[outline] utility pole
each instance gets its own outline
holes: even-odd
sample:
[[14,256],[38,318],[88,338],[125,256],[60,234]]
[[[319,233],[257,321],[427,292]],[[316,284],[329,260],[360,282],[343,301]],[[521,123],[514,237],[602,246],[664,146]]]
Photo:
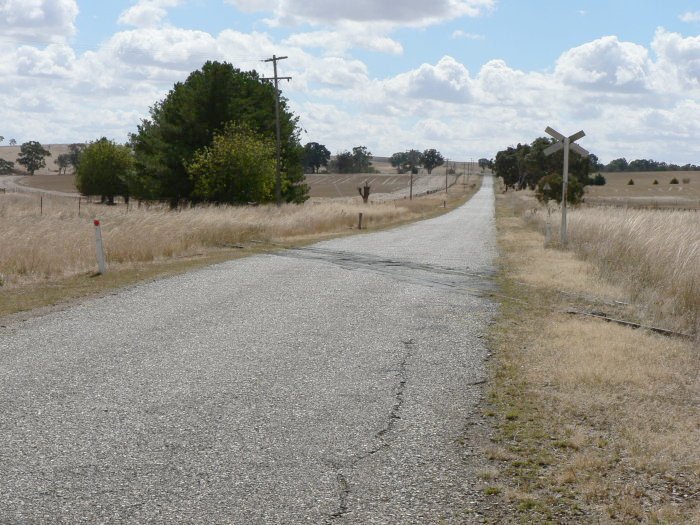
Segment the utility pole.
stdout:
[[282,202],[281,191],[281,129],[279,103],[279,80],[285,80],[290,81],[292,77],[278,77],[277,62],[289,58],[286,56],[278,57],[274,54],[273,57],[263,61],[273,63],[274,77],[263,78],[262,80],[273,80],[275,91],[275,108],[276,130],[276,168],[275,191],[276,206],[280,206]]
[[446,164],[445,183],[445,192],[448,193],[448,184],[449,164],[449,159],[446,159]]

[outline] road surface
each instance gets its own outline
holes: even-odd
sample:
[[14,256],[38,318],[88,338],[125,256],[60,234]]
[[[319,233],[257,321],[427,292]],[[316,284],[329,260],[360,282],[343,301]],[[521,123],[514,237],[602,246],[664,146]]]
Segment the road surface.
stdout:
[[487,294],[495,250],[492,183],[487,176],[480,192],[462,207],[439,218],[388,231],[333,240],[305,248],[236,260],[177,277],[140,285],[71,308],[0,328],[0,523],[339,523],[462,523],[471,520],[464,510],[476,492],[465,455],[465,427],[482,392],[487,351],[481,339],[495,312]]

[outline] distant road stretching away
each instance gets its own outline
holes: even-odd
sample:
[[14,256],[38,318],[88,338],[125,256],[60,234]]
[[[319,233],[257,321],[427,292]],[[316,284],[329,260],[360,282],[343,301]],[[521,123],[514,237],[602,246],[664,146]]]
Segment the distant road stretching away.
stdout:
[[465,523],[464,508],[476,492],[464,455],[465,422],[474,412],[485,376],[483,335],[496,310],[488,295],[495,251],[494,199],[491,178],[486,177],[480,191],[465,205],[438,218],[387,231],[338,239],[304,248],[246,258],[131,288],[60,311],[0,329],[0,523],[353,523]]

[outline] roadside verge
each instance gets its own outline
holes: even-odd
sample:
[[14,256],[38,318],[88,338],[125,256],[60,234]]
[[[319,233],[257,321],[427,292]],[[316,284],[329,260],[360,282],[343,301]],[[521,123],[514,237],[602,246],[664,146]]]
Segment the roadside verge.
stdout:
[[497,196],[497,214],[501,299],[500,317],[489,335],[493,356],[485,414],[494,426],[490,442],[482,452],[490,462],[489,476],[482,476],[487,504],[486,523],[700,523],[700,359],[696,343],[568,313],[566,311],[603,311],[624,319],[637,305],[632,305],[627,291],[602,279],[594,265],[581,261],[570,252],[544,247],[544,236],[522,218],[530,204],[511,192]]

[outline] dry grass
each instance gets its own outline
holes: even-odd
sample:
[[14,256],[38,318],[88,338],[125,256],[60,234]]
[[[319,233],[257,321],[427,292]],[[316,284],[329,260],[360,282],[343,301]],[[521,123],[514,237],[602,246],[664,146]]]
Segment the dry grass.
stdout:
[[[112,270],[139,264],[202,255],[253,241],[286,243],[310,240],[327,235],[345,234],[357,228],[358,213],[363,212],[363,226],[370,230],[434,215],[442,211],[443,195],[393,203],[364,205],[357,202],[255,207],[200,207],[174,212],[163,206],[140,207],[108,206],[82,204],[80,218],[77,199],[43,196],[43,215],[40,215],[39,196],[13,193],[0,194],[0,284],[4,290],[39,282],[46,282],[94,271],[95,267],[93,217],[101,220],[108,264]],[[453,191],[448,200],[453,206],[475,190],[471,187],[468,192]]]
[[543,248],[543,235],[519,214],[529,203],[509,194],[499,197],[499,241],[502,252],[503,286],[502,319],[493,332],[492,343],[496,357],[490,409],[498,429],[489,454],[499,475],[491,483],[505,486],[493,516],[493,522],[613,523],[700,523],[700,359],[696,343],[560,313],[568,307],[611,310],[618,307],[617,315],[623,316],[633,309],[613,301],[631,301],[625,286],[606,285],[606,273],[598,270],[596,259],[578,260],[574,253]]
[[[672,329],[697,332],[700,308],[700,216],[697,212],[673,210],[644,210],[609,208],[579,208],[568,213],[570,247],[609,283],[615,283],[629,294],[633,301],[644,307],[638,314],[646,321]],[[559,212],[552,215],[553,238],[558,239],[561,218]],[[545,211],[528,214],[528,218],[537,220],[541,226],[545,220]]]
[[[673,208],[700,209],[700,172],[695,171],[681,172],[646,172],[604,173],[608,183],[603,186],[586,186],[586,202],[591,204],[656,208]],[[669,184],[673,177],[677,179],[680,184]],[[634,181],[633,185],[628,184],[630,180]]]

